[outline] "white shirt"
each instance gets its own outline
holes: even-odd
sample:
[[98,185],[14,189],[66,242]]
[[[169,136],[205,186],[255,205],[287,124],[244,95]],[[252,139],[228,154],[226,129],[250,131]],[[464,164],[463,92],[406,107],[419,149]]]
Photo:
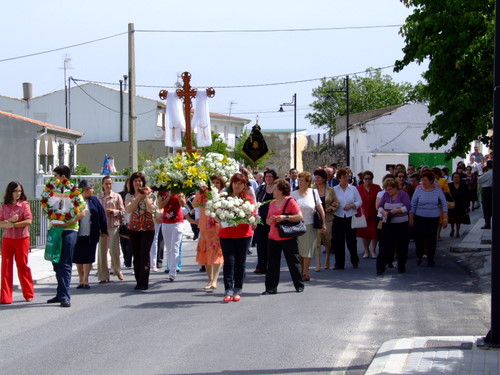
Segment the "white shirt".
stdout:
[[[350,217],[356,214],[357,210],[362,204],[362,200],[360,195],[356,187],[349,184],[344,191],[340,184],[333,187],[334,190],[340,203],[338,208],[333,215],[343,218]],[[354,208],[346,211],[344,209],[345,206],[354,203],[356,207],[354,210]]]
[[[314,220],[314,207],[318,204],[322,204],[318,193],[316,189],[308,189],[306,196],[301,196],[299,190],[293,191],[291,195],[297,202],[301,210],[303,216],[303,220],[306,225],[313,224]],[[313,190],[316,197],[316,205],[315,204],[313,193]]]

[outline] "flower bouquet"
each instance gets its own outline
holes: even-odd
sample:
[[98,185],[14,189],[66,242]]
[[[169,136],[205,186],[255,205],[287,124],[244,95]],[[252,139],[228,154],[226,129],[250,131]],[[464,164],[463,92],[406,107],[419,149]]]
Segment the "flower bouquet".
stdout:
[[206,214],[220,222],[222,228],[226,227],[235,226],[242,224],[258,224],[260,220],[257,210],[261,203],[252,204],[250,201],[237,197],[228,196],[225,192],[218,193],[217,189],[212,189],[209,195],[210,195],[205,207]]
[[84,202],[80,192],[75,183],[70,180],[64,178],[62,179],[50,178],[41,194],[41,201],[42,211],[52,223],[62,223],[74,220],[79,212],[83,209]]
[[180,153],[170,157],[161,157],[154,160],[146,162],[144,169],[148,185],[153,187],[157,190],[171,191],[175,193],[182,192],[186,194],[194,190],[198,190],[209,185],[211,176],[215,174],[219,174],[223,176],[228,183],[233,174],[237,173],[239,169],[238,163],[235,160],[218,153],[209,153],[204,157],[195,153]]
[[225,180],[227,186],[231,178],[234,174],[239,172],[239,167],[238,162],[234,159],[228,157],[219,153],[208,153],[203,157],[201,157],[198,163],[200,169],[206,172],[208,178],[215,174],[221,175]]
[[146,177],[148,185],[153,187],[157,190],[170,191],[174,193],[182,192],[186,194],[191,191],[200,189],[207,184],[208,176],[204,170],[200,169],[198,162],[201,156],[195,153],[179,153],[171,157],[161,157],[154,160],[146,162],[144,169],[144,173]]

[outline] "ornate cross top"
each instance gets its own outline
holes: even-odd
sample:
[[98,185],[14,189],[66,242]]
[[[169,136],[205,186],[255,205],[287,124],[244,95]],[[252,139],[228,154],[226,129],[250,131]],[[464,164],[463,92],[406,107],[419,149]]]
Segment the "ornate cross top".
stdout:
[[[183,81],[183,85],[182,89],[177,89],[176,92],[179,98],[183,99],[183,104],[184,114],[186,126],[186,152],[191,153],[197,152],[192,148],[191,125],[191,119],[192,99],[196,98],[197,89],[192,88],[190,84],[191,76],[190,72],[184,72],[181,76]],[[168,94],[168,90],[161,90],[159,93],[159,97],[163,100],[167,99]],[[208,97],[212,98],[215,94],[215,90],[212,88],[208,88],[206,91]]]

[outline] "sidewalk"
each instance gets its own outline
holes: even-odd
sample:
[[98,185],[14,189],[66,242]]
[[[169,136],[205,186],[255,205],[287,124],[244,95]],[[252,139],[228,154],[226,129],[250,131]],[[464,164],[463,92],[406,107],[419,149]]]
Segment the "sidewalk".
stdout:
[[[483,337],[467,336],[451,336],[446,337],[416,337],[396,339],[385,342],[377,352],[365,375],[426,374],[447,374],[460,375],[467,374],[482,375],[489,374],[496,375],[500,374],[500,349],[484,346]],[[484,223],[482,217],[482,209],[471,213],[472,225],[462,226],[465,231],[460,238],[449,238],[450,229],[443,230],[442,240],[438,245],[439,251],[448,251],[458,257],[457,262],[463,262],[468,269],[478,278],[480,286],[485,294],[491,292],[491,241],[492,231],[480,229]]]

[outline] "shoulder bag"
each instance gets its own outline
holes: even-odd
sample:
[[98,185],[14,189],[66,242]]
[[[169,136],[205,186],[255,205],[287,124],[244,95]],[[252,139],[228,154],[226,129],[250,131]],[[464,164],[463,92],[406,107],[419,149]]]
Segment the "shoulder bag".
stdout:
[[317,202],[316,198],[315,189],[312,189],[313,196],[315,204],[314,210],[313,223],[313,227],[316,229],[322,229],[323,225],[323,220],[320,213],[317,208]]
[[[360,228],[365,228],[367,227],[367,223],[366,218],[364,212],[364,210],[360,207],[355,215],[352,216],[351,227],[351,228],[355,229]],[[358,215],[358,212],[360,212],[360,216],[356,216]]]
[[[275,224],[278,230],[280,238],[291,238],[300,236],[306,233],[307,229],[303,221],[295,222],[283,221]],[[286,215],[285,211],[288,203],[293,198],[289,198],[285,203],[283,209],[283,215]]]

